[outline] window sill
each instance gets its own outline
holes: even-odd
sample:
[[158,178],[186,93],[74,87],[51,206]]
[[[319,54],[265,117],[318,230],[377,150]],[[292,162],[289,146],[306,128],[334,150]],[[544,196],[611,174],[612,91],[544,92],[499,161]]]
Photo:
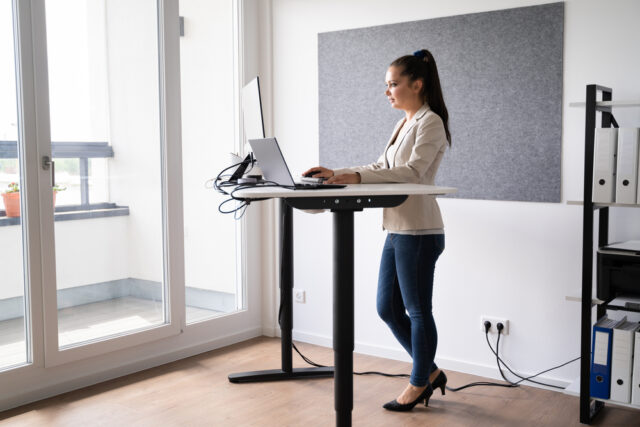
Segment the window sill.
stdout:
[[[54,221],[65,221],[89,219],[120,216],[129,216],[129,206],[118,206],[112,203],[105,203],[105,204],[85,206],[63,206],[56,208],[54,216]],[[0,211],[0,227],[5,226],[19,225],[21,221],[21,217],[6,217],[4,211]]]

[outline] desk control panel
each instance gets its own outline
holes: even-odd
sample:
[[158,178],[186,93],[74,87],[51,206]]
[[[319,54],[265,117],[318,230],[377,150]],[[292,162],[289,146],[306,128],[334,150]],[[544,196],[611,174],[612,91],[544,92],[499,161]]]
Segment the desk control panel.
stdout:
[[407,199],[408,195],[398,195],[368,196],[353,196],[339,197],[335,196],[321,197],[308,197],[285,198],[288,205],[297,209],[327,209],[333,211],[341,211],[345,210],[352,211],[360,211],[366,208],[394,207],[399,205]]

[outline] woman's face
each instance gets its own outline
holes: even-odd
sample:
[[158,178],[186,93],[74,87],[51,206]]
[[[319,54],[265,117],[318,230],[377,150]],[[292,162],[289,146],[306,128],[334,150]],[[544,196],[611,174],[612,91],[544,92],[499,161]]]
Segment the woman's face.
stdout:
[[401,70],[395,66],[390,66],[386,74],[386,89],[385,93],[389,100],[393,108],[404,110],[419,108],[423,104],[420,93],[422,86],[422,80],[417,80],[411,83],[407,75],[401,75]]

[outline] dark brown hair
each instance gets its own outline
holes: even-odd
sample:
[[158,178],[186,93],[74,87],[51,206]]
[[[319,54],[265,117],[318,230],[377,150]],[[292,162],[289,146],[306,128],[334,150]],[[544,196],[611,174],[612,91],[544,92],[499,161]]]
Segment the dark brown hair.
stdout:
[[407,75],[411,83],[419,79],[423,81],[422,90],[421,94],[424,102],[427,102],[432,111],[439,115],[443,122],[445,130],[446,138],[451,146],[451,136],[448,125],[448,112],[444,101],[436,63],[432,54],[426,48],[415,52],[413,55],[405,55],[393,61],[390,66],[398,67],[401,71],[400,75]]

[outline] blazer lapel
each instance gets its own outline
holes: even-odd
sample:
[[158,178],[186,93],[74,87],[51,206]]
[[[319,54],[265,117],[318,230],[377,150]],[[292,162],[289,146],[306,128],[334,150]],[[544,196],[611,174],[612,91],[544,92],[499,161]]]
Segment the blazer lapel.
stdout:
[[[416,113],[413,118],[412,118],[404,129],[398,136],[398,138],[395,143],[399,145],[398,146],[394,155],[394,165],[395,163],[395,159],[400,149],[401,144],[404,142],[406,136],[415,125],[430,109],[428,104],[424,104]],[[401,125],[396,133],[403,127]],[[389,167],[389,165],[386,166]]]
[[385,164],[388,169],[390,166],[388,162],[386,153],[390,146],[395,142],[398,137],[400,135],[398,135],[406,119],[402,119],[396,124],[396,129],[395,127],[394,131],[385,148],[384,155]]

